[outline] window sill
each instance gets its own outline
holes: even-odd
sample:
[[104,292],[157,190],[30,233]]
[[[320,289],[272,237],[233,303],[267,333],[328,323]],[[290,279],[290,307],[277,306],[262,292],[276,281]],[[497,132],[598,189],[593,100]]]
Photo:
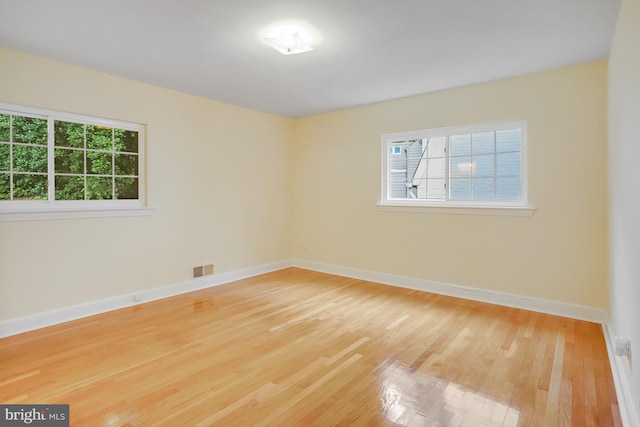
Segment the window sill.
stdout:
[[518,216],[529,217],[533,215],[535,208],[530,206],[466,206],[422,205],[400,205],[378,204],[378,209],[387,212],[404,212],[425,213],[448,214],[494,215],[503,216]]
[[17,208],[0,210],[0,222],[25,221],[50,220],[73,219],[96,218],[130,217],[151,216],[156,208],[147,207],[133,206],[112,207],[100,206],[102,207],[78,208],[50,207],[42,208]]

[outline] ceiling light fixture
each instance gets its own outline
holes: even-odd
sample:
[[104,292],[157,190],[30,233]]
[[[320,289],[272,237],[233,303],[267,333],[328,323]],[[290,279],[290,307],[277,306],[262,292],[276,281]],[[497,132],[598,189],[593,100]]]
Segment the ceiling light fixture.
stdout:
[[286,20],[273,23],[261,29],[258,35],[262,41],[275,49],[283,55],[290,55],[312,51],[320,42],[321,38],[318,32],[306,22],[297,20]]
[[284,55],[289,55],[307,52],[313,50],[313,47],[307,42],[306,42],[298,32],[283,32],[271,38],[267,37],[265,39],[271,46]]

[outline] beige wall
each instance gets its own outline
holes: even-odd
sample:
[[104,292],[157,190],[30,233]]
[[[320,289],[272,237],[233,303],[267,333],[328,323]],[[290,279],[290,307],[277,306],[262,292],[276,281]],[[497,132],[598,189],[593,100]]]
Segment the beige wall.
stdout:
[[[607,258],[606,173],[607,61],[600,61],[563,69],[434,93],[299,120],[294,123],[293,173],[293,251],[296,258],[330,264],[469,286],[601,308],[607,307]],[[382,134],[464,124],[513,119],[528,119],[528,157],[530,201],[537,209],[532,217],[519,217],[385,212],[375,207],[380,195]]]
[[636,423],[640,422],[640,329],[640,254],[640,140],[638,128],[640,121],[640,50],[638,46],[640,39],[640,0],[623,0],[610,56],[609,71],[609,175],[610,189],[611,305],[609,310],[611,317],[610,327],[614,335],[631,338],[632,364],[628,359],[617,358],[626,384],[630,387],[631,395],[626,407],[635,413]]
[[290,255],[289,241],[290,190],[288,177],[290,160],[291,120],[167,90],[7,50],[0,49],[0,101],[108,118],[145,123],[147,128],[148,201],[157,210],[152,217],[18,222],[0,223],[0,320],[8,319],[152,288],[176,284],[191,278],[191,266],[214,262],[219,273],[286,259]]
[[[476,287],[596,307],[607,307],[606,170],[606,61],[596,62],[534,75],[471,86],[342,111],[295,121],[170,91],[7,50],[0,50],[4,78],[0,80],[0,101],[147,124],[149,203],[158,210],[150,217],[0,223],[0,320],[8,319],[189,280],[192,266],[214,261],[217,273],[293,258]],[[381,212],[376,206],[380,193],[380,136],[385,133],[508,119],[529,120],[529,194],[537,210],[532,218],[519,217]]]

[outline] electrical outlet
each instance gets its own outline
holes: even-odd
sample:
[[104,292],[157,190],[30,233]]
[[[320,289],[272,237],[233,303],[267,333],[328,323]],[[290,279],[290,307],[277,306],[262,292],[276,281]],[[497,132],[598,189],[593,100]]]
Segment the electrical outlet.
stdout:
[[241,257],[242,259],[246,259],[247,255],[247,250],[245,249],[244,248],[241,252]]
[[615,355],[622,357],[629,357],[630,351],[630,337],[623,337],[615,336]]
[[204,270],[204,275],[209,275],[213,274],[214,270],[214,264],[208,264],[203,266]]

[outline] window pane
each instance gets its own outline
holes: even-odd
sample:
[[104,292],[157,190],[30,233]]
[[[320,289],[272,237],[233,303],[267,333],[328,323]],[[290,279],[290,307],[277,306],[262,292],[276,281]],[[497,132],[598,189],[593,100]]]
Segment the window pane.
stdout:
[[95,200],[112,199],[112,178],[106,177],[87,177],[87,199]]
[[514,129],[510,130],[496,131],[496,151],[500,152],[509,151],[521,151],[521,133],[520,129]]
[[494,188],[495,182],[495,178],[491,177],[492,178],[473,178],[473,199],[493,199],[495,196]]
[[406,147],[410,157],[422,157],[424,149],[424,144],[426,144],[426,141],[422,139],[417,139],[419,140],[411,140]]
[[91,174],[112,175],[112,154],[104,152],[86,152],[87,160],[87,173]]
[[10,116],[6,114],[0,114],[0,141],[7,142],[11,141],[10,140]]
[[405,170],[406,168],[406,156],[404,155],[404,151],[402,151],[402,154],[398,155],[390,155],[389,158],[389,169],[392,171]]
[[520,175],[521,171],[521,153],[505,153],[503,154],[497,154],[497,176],[512,175]]
[[61,121],[54,121],[55,137],[55,145],[63,147],[84,148],[84,125],[80,124]]
[[13,195],[13,200],[45,200],[48,198],[47,179],[47,175],[23,174],[13,175],[14,190]]
[[465,134],[463,135],[454,135],[450,136],[450,155],[454,156],[463,155],[467,155],[471,154],[470,143],[470,134]]
[[138,153],[138,131],[133,131],[118,129],[114,129],[114,147],[115,151],[120,151],[127,152]]
[[38,172],[47,173],[47,148],[45,147],[24,146],[20,145],[14,145],[13,150],[13,170],[19,172]]
[[10,198],[10,178],[9,174],[6,174],[0,173],[0,200],[9,200]]
[[519,200],[521,197],[521,188],[520,177],[497,177],[497,199],[506,200]]
[[449,182],[451,183],[450,196],[451,199],[471,199],[471,186],[470,179],[466,178],[454,178]]
[[[427,161],[423,160],[419,166],[416,171],[416,175],[414,175],[410,180],[413,184],[415,186],[419,185],[417,183],[418,179],[422,180],[426,180],[427,176],[427,171],[426,167]],[[426,197],[426,188],[425,186],[424,193]]]
[[471,157],[467,156],[461,157],[450,157],[450,175],[453,177],[466,177],[470,176],[472,168]]
[[55,176],[55,196],[56,200],[84,200],[84,177],[68,176]]
[[400,172],[391,172],[390,177],[389,190],[391,198],[402,198],[406,197],[406,184],[405,186],[406,179],[406,175],[404,171]]
[[55,173],[63,173],[84,174],[84,151],[80,150],[55,149]]
[[428,167],[427,169],[429,178],[444,178],[445,174],[445,158],[437,158],[433,159],[428,159]]
[[116,199],[138,199],[138,179],[134,178],[115,178],[116,194]]
[[112,129],[100,126],[88,125],[86,126],[87,140],[87,148],[92,149],[109,150],[113,149],[112,133]]
[[473,176],[494,176],[494,163],[495,163],[493,154],[473,156],[473,163],[472,168]]
[[472,150],[473,154],[479,154],[494,153],[494,132],[483,132],[481,133],[476,133],[472,134]]
[[431,138],[427,144],[428,150],[428,158],[437,157],[444,157],[445,153],[446,141],[446,137],[438,137],[436,138]]
[[47,145],[47,120],[20,116],[13,116],[13,142],[27,143],[32,144],[38,144]]
[[427,192],[427,183],[426,179],[422,178],[420,179],[414,179],[413,182],[414,187],[412,188],[412,192],[415,196],[415,197],[423,199],[426,198]]
[[8,144],[4,144],[0,143],[0,171],[9,171],[10,167],[10,147]]
[[429,179],[427,182],[427,198],[432,199],[444,199],[446,195],[445,192],[445,179]]
[[408,160],[409,179],[422,178],[426,176],[426,160],[423,158],[412,158]]

